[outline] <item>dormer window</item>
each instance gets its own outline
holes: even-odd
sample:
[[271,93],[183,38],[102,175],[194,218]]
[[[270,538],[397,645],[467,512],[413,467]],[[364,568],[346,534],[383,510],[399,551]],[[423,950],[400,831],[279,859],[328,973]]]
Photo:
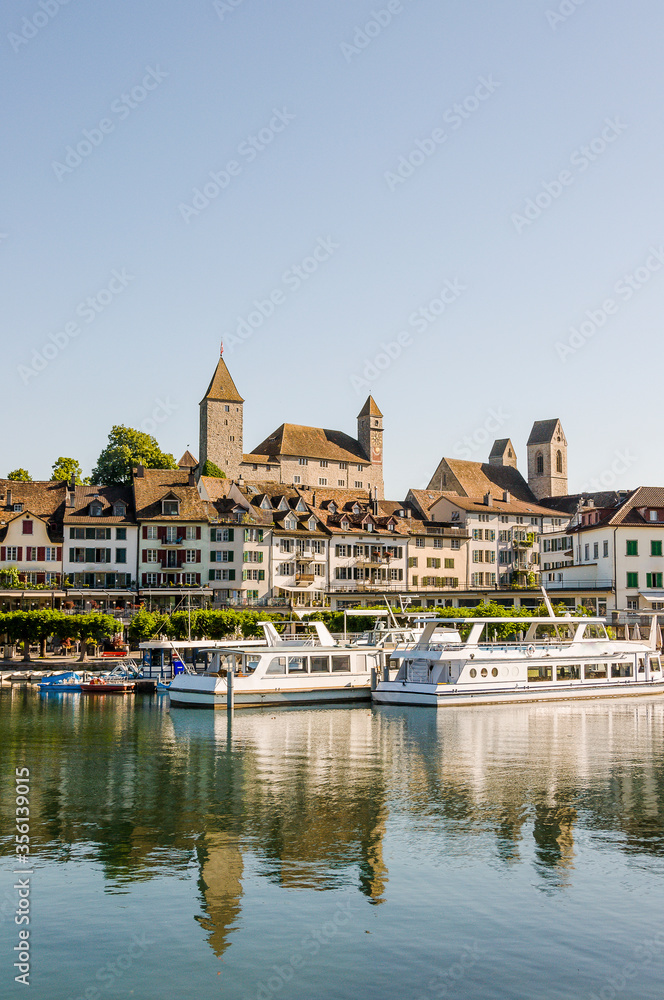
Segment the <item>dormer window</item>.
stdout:
[[395,530],[395,526],[394,522],[389,522],[387,526],[388,528],[388,530],[393,531]]
[[162,500],[162,512],[164,516],[179,516],[179,500]]
[[280,501],[277,509],[280,511],[285,511],[289,510],[289,507],[287,501],[282,497]]
[[260,507],[265,510],[272,510],[272,505],[268,497],[266,496],[260,501]]
[[311,517],[308,522],[308,526],[310,531],[315,531],[317,528],[318,524],[315,518]]
[[651,521],[657,521],[658,519],[658,511],[656,510],[650,510],[649,515]]
[[336,513],[338,509],[337,504],[333,501],[329,503],[328,509],[332,514],[336,514]]
[[113,516],[118,517],[124,517],[126,514],[126,506],[123,502],[119,501],[113,504]]
[[307,508],[304,502],[300,499],[299,499],[295,509],[300,512],[306,512]]
[[341,528],[344,530],[349,530],[350,526],[350,522],[346,519],[341,520]]
[[285,528],[290,531],[297,529],[297,522],[296,518],[292,517],[287,517],[284,522]]
[[98,501],[93,501],[90,505],[89,509],[89,513],[91,517],[100,517],[102,514],[102,504]]
[[367,532],[371,532],[374,531],[374,526],[371,522],[367,522],[364,527]]
[[22,512],[24,507],[23,503],[14,503],[11,509],[15,512]]
[[355,503],[352,508],[352,512],[357,515],[361,512],[361,508],[359,504]]

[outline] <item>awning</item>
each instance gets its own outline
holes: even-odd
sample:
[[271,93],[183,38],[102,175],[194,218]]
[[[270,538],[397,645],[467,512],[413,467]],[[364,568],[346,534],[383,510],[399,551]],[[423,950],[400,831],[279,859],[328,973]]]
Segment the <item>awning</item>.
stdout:
[[659,602],[664,603],[664,590],[652,590],[648,591],[640,591],[639,594],[643,597],[650,602]]

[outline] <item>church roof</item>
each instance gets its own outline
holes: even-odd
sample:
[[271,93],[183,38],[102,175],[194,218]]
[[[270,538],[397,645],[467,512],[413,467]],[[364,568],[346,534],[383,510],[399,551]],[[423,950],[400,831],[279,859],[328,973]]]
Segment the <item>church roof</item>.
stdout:
[[251,461],[253,455],[284,456],[292,456],[355,462],[370,463],[358,441],[342,432],[332,430],[285,423],[254,449],[244,460]]
[[509,446],[514,454],[514,448],[509,438],[504,439],[499,439],[495,440],[490,453],[490,457],[502,457],[508,449]]
[[455,476],[466,496],[471,497],[481,497],[488,492],[495,492],[496,488],[508,491],[516,498],[527,503],[533,503],[536,499],[526,481],[518,470],[510,466],[499,466],[451,458],[445,460],[450,472]]
[[222,357],[220,357],[214,374],[204,398],[216,401],[243,403],[244,401],[237,389]]
[[358,415],[358,418],[369,416],[382,417],[383,415],[372,396],[373,395],[369,395],[362,409]]
[[554,434],[559,424],[559,418],[554,419],[538,421],[534,422],[527,444],[528,445],[550,443],[553,439]]

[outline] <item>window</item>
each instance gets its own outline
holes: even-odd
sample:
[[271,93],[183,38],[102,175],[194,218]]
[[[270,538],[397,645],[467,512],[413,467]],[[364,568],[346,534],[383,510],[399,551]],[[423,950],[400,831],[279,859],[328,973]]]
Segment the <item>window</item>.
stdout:
[[445,558],[444,563],[444,568],[447,569],[453,569],[455,564],[455,562],[454,558]]
[[481,540],[482,538],[482,529],[473,529],[472,532],[472,536],[473,540]]
[[243,562],[251,562],[262,563],[264,553],[261,551],[245,551],[243,554]]
[[662,541],[657,541],[653,540],[651,543],[651,556],[657,556],[662,557]]
[[355,481],[354,485],[356,489],[362,489],[363,487],[363,483],[360,481]]
[[408,562],[409,569],[410,568],[416,568],[418,565],[418,558],[416,557],[409,557]]
[[72,538],[81,539],[85,538],[85,528],[71,527],[70,529],[70,533],[69,537]]
[[345,480],[338,480],[338,486],[343,487],[345,484]]
[[175,500],[162,500],[162,511],[165,516],[177,516],[179,513],[179,501]]
[[310,661],[310,673],[327,672],[331,671],[330,670],[329,656],[311,656]]
[[155,573],[146,573],[146,582],[148,586],[157,586],[158,580],[158,575]]
[[157,527],[154,525],[147,525],[147,533],[146,538],[152,540],[156,540],[158,537]]
[[116,528],[116,540],[126,540],[127,536],[127,528]]
[[301,482],[301,477],[299,476],[294,476],[293,479],[294,484],[300,484]]
[[126,513],[126,505],[122,502],[115,502],[113,505],[113,516],[118,517],[124,517]]
[[450,547],[453,549],[460,549],[460,540],[458,539],[452,539],[450,543]]
[[544,461],[542,453],[538,453],[536,456],[536,475],[543,475],[544,471]]
[[144,552],[145,557],[144,561],[148,563],[157,563],[158,559],[158,550],[153,549],[149,549]]
[[436,548],[442,548],[443,546],[443,539],[439,538],[434,538],[433,543],[433,547]]
[[331,657],[332,661],[332,672],[350,672],[350,655],[334,655]]
[[210,571],[210,580],[235,581],[235,569],[215,569]]
[[299,458],[297,463],[301,466],[307,466],[308,464],[308,459],[306,458]]
[[90,504],[89,513],[91,517],[97,517],[101,516],[102,512],[102,505],[98,502],[94,502]]
[[562,453],[559,449],[556,454],[556,469],[557,473],[563,473],[563,460]]
[[227,404],[225,404],[224,407],[224,411],[226,412],[230,412],[230,406]]
[[245,531],[245,541],[250,542],[254,542],[263,543],[264,533],[263,529],[251,528],[246,528]]
[[584,667],[584,679],[589,680],[602,679],[606,679],[608,675],[607,672],[607,663],[597,663],[595,664],[586,664]]
[[626,556],[638,556],[638,540],[626,540]]
[[416,575],[412,577],[412,585],[416,587],[418,586],[418,576]]
[[647,583],[647,587],[650,589],[662,589],[662,583],[663,573],[646,573]]
[[22,534],[33,534],[33,522],[30,520],[26,520],[22,522]]
[[608,557],[609,553],[609,543],[606,539],[603,543],[603,556],[604,558]]
[[340,461],[339,466],[340,471],[346,471],[348,468],[348,464],[345,462],[341,462]]
[[417,547],[425,547],[426,542],[424,538],[416,538],[415,543]]
[[311,548],[314,553],[321,554],[325,552],[325,542],[322,540],[311,540]]
[[166,526],[165,541],[170,542],[172,543],[178,541],[178,528],[175,526]]
[[627,588],[631,589],[638,588],[638,572],[628,572],[626,575],[627,579],[626,584]]
[[657,521],[658,519],[658,514],[657,510],[650,510],[649,515],[650,520],[653,521]]
[[589,544],[585,544],[584,553],[585,562],[586,561],[588,561],[590,557],[589,552],[590,554],[590,548]]
[[14,503],[11,509],[15,512],[22,512],[24,507],[24,503]]
[[556,669],[556,680],[559,681],[580,680],[580,671],[581,669],[580,664],[571,664],[567,665],[558,665]]
[[593,543],[593,558],[596,559],[599,557],[599,544],[600,543],[597,542]]
[[325,486],[329,483],[328,482],[327,478],[321,477],[319,477],[318,484],[320,486]]
[[196,574],[188,572],[183,574],[184,581],[185,585],[193,585],[198,582]]
[[626,678],[632,676],[632,664],[624,662],[611,663],[611,678]]
[[57,551],[55,547],[48,547],[48,545],[45,549],[45,561],[55,561],[57,557]]
[[116,560],[115,558],[116,563],[121,563],[126,564],[127,560],[127,552],[126,548],[116,548]]
[[328,464],[328,460],[320,460],[320,467],[323,468],[327,468],[329,463]]
[[551,664],[543,664],[538,666],[528,666],[527,672],[528,676],[528,682],[549,682],[553,680],[553,669]]
[[185,563],[194,563],[198,560],[196,558],[197,550],[185,550]]
[[434,568],[438,569],[441,565],[441,561],[440,558],[427,558],[427,568]]

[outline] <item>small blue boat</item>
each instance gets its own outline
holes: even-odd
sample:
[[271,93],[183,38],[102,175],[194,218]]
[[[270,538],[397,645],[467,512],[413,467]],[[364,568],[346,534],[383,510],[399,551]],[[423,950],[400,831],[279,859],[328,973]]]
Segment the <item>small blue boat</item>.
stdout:
[[84,675],[74,672],[65,672],[65,673],[54,675],[48,678],[44,678],[39,684],[40,691],[48,693],[57,693],[81,691],[81,686],[85,679]]

